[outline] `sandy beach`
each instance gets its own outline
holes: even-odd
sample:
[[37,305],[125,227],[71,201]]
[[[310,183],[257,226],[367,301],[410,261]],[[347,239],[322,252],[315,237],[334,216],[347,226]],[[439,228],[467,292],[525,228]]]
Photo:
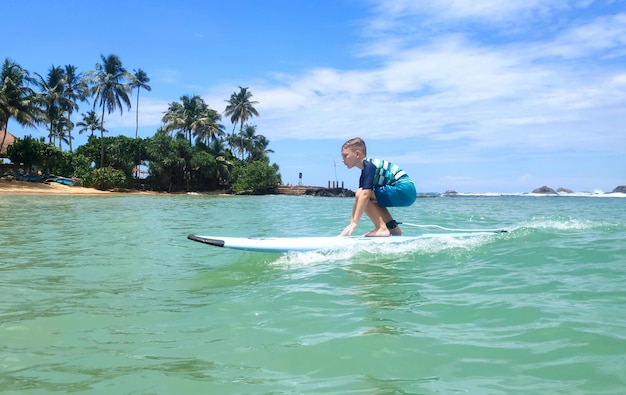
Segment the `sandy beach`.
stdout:
[[182,194],[197,195],[235,196],[222,190],[207,192],[175,192],[169,193],[165,192],[126,190],[104,191],[98,190],[94,188],[89,188],[77,186],[69,186],[54,182],[44,183],[21,181],[14,180],[10,181],[0,179],[0,196],[5,195],[91,195],[104,196],[127,195],[178,195]]
[[92,188],[88,188],[77,186],[69,186],[54,182],[48,183],[49,184],[14,180],[12,181],[0,180],[0,195],[87,195],[103,195],[126,194],[154,194],[154,192],[142,192],[138,191],[124,192],[119,192],[103,191]]

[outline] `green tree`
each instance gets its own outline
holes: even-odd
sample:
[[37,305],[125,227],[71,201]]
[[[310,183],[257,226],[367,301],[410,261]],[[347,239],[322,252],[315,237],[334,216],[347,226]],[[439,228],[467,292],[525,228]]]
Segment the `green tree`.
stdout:
[[[252,93],[248,89],[248,87],[242,88],[240,85],[239,92],[234,92],[230,95],[230,99],[226,100],[227,104],[223,114],[230,117],[230,121],[233,125],[233,129],[228,142],[233,148],[241,153],[241,160],[243,160],[246,149],[246,142],[242,133],[243,129],[243,125],[248,119],[254,115],[259,117],[259,113],[253,105],[259,103],[256,101],[251,101]],[[235,136],[235,125],[239,124],[239,136]],[[240,140],[236,141],[238,137]]]
[[214,187],[217,183],[215,179],[214,179],[216,171],[217,163],[214,156],[207,152],[202,150],[195,150],[191,159],[190,163],[192,171],[192,179],[199,190],[214,189]]
[[100,151],[101,145],[100,138],[93,136],[89,137],[87,142],[76,149],[74,155],[81,156],[87,158],[89,164],[97,164],[100,157]]
[[92,110],[87,112],[87,114],[83,113],[81,115],[84,119],[75,125],[81,127],[79,130],[79,135],[88,130],[91,132],[91,136],[93,137],[96,130],[101,131],[102,136],[104,132],[108,132],[103,126],[96,112]]
[[106,167],[102,167],[92,171],[86,178],[84,182],[85,185],[93,187],[100,190],[107,190],[124,187],[127,185],[127,179],[122,171]]
[[272,150],[267,148],[269,144],[269,140],[263,135],[257,135],[252,144],[250,160],[252,161],[263,160],[268,158],[268,154],[275,152]]
[[[42,115],[37,103],[37,98],[35,92],[28,85],[35,82],[30,76],[28,72],[16,63],[11,61],[7,58],[3,63],[0,73],[0,130],[7,129],[10,118],[14,118],[20,125],[33,127],[42,120]],[[7,135],[4,134],[0,145],[4,144],[4,139]]]
[[214,110],[210,109],[201,97],[196,95],[192,96],[185,95],[180,98],[180,102],[174,102],[170,103],[168,109],[162,119],[164,126],[164,131],[169,132],[178,131],[186,137],[191,145],[192,141],[192,135],[204,140],[212,136],[218,136],[221,131],[220,125],[215,123],[219,119],[219,115]]
[[213,139],[207,148],[207,151],[214,156],[216,164],[215,169],[215,173],[213,178],[215,182],[214,188],[217,188],[220,184],[224,184],[230,180],[230,172],[233,167],[233,163],[228,158],[233,156],[226,152],[224,140],[220,139]]
[[210,144],[211,141],[214,141],[225,135],[224,129],[223,125],[218,122],[221,120],[221,115],[216,111],[208,107],[205,116],[206,120],[202,128],[198,128],[196,135],[198,141]]
[[23,163],[25,167],[28,171],[32,170],[33,166],[42,164],[42,152],[45,145],[43,142],[30,136],[26,136],[23,138],[16,138],[15,142],[7,148],[7,157],[14,163]]
[[[229,143],[232,144],[236,140],[234,132],[236,124],[239,123],[240,127],[240,133],[243,129],[243,126],[251,116],[260,116],[254,105],[259,103],[256,101],[251,101],[252,93],[248,91],[248,87],[242,88],[244,87],[239,86],[239,92],[234,92],[231,96],[229,100],[226,100],[227,104],[224,113],[226,116],[230,116],[230,120],[233,125],[233,129]],[[245,148],[245,144],[242,140],[241,144],[234,145],[240,150],[242,156],[241,158],[243,161]]]
[[246,166],[236,166],[233,170],[233,179],[232,190],[237,193],[251,193],[255,194],[264,193],[276,187],[281,181],[278,164],[274,164],[270,165],[268,160],[262,160],[253,162]]
[[129,83],[132,79],[132,75],[124,68],[121,61],[118,56],[112,54],[107,57],[101,55],[102,63],[96,63],[96,71],[89,72],[89,81],[91,85],[91,91],[94,98],[94,109],[97,103],[102,107],[101,124],[101,154],[100,163],[102,167],[104,163],[105,148],[104,127],[103,128],[105,108],[109,115],[119,108],[121,115],[123,112],[122,104],[126,104],[129,111],[131,107],[129,95],[131,91],[131,87]]
[[70,133],[70,131],[74,126],[70,119],[65,115],[65,111],[60,107],[57,107],[56,110],[57,111],[56,120],[53,124],[53,129],[50,133],[54,136],[54,140],[58,139],[58,148],[62,151],[62,143],[65,143],[71,146],[71,139],[73,138]]
[[63,95],[65,82],[65,74],[63,68],[53,65],[45,78],[41,74],[35,73],[38,77],[37,84],[41,90],[40,100],[43,106],[49,135],[49,142],[55,144],[58,137],[59,128],[58,124],[62,121],[65,104]]
[[132,178],[135,165],[138,158],[138,154],[145,151],[143,148],[143,140],[138,138],[133,138],[121,135],[120,136],[110,137],[106,137],[107,140],[106,145],[106,155],[107,161],[106,166],[122,171],[128,179]]
[[[138,152],[141,159],[145,158],[144,140],[121,135],[112,137],[105,137],[105,141],[106,150],[105,154],[106,162],[100,166],[117,170],[122,172],[129,181],[132,177],[133,171]],[[96,162],[99,157],[99,152],[101,145],[100,138],[94,137],[90,137],[86,144],[79,146],[76,151],[76,155],[81,155],[86,158],[91,162]]]
[[[83,181],[89,177],[94,170],[92,166],[92,160],[82,154],[76,153],[72,153],[72,167],[74,171],[73,175]],[[83,186],[87,186],[85,182],[82,182]],[[79,149],[83,146],[79,147]]]
[[245,155],[245,138],[243,135],[243,131],[238,132],[240,133],[235,134],[234,132],[230,134],[226,137],[226,141],[227,141],[234,156],[238,154],[242,162]]
[[68,124],[67,137],[69,144],[69,149],[71,153],[73,151],[72,140],[73,140],[72,133],[74,126],[73,122],[71,120],[72,114],[75,110],[79,110],[78,101],[86,101],[88,90],[86,81],[82,73],[78,73],[77,68],[72,65],[65,65],[65,87],[63,94],[65,105],[65,111],[67,115]]
[[137,69],[139,70],[134,70],[134,75],[132,75],[131,84],[131,88],[137,88],[136,116],[136,138],[138,138],[139,109],[139,97],[140,89],[144,89],[151,92],[151,86],[149,85],[150,79],[147,75],[142,69]]
[[64,176],[71,176],[73,172],[69,165],[70,158],[71,154],[65,153],[59,148],[56,147],[52,144],[47,144],[41,143],[40,149],[41,157],[41,162],[39,163],[44,169],[46,174],[54,174]]
[[186,161],[185,157],[180,155],[180,151],[186,150],[180,146],[185,145],[190,149],[191,148],[184,135],[174,140],[165,129],[159,129],[155,135],[147,143],[146,149],[149,162],[149,180],[155,190],[166,190],[170,192],[176,187],[182,183]]
[[242,158],[246,157],[246,163],[250,163],[257,160],[261,160],[268,157],[268,153],[275,152],[267,147],[269,144],[269,140],[264,136],[256,133],[256,125],[245,124],[239,134],[235,135],[233,134],[228,136],[228,140],[231,147],[242,154]]
[[[216,189],[220,186],[227,185],[230,179],[230,171],[233,166],[233,162],[230,160],[232,156],[229,151],[226,151],[224,139],[217,138],[210,141],[209,145],[199,142],[195,147],[198,152],[207,152],[213,159],[211,163],[211,176],[207,177],[211,182],[211,189]],[[202,169],[204,172],[206,169]]]
[[232,93],[229,100],[225,100],[228,104],[225,109],[224,113],[226,116],[230,116],[231,123],[233,123],[233,134],[236,123],[240,123],[240,129],[243,129],[243,124],[252,116],[259,116],[258,112],[253,105],[259,103],[256,101],[251,101],[252,93],[248,91],[248,87],[244,88],[240,86],[240,91]]

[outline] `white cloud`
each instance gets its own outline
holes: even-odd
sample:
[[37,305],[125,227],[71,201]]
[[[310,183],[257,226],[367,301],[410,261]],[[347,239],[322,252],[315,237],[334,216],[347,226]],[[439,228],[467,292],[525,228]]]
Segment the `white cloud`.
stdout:
[[583,8],[589,5],[590,1],[544,0],[529,0],[521,1],[499,0],[422,0],[418,1],[408,0],[397,0],[393,2],[381,0],[373,2],[376,4],[377,17],[373,19],[372,27],[382,28],[396,25],[392,21],[419,15],[427,15],[438,22],[449,20],[479,19],[486,22],[500,23],[529,18],[547,18],[558,12],[573,8]]
[[573,26],[557,35],[555,39],[545,42],[540,42],[526,47],[527,56],[540,60],[546,61],[562,59],[566,60],[586,57],[594,55],[601,58],[622,57],[626,56],[624,45],[626,44],[626,13],[621,13],[614,15],[597,17]]
[[[607,142],[598,141],[593,145],[599,149],[616,150],[612,144],[623,142],[614,129],[615,119],[625,121],[626,99],[623,88],[624,75],[619,67],[608,67],[595,56],[598,51],[613,52],[624,50],[625,25],[623,14],[573,22],[550,39],[541,41],[521,40],[491,44],[486,41],[479,42],[459,34],[444,33],[425,41],[408,45],[390,31],[374,40],[370,49],[363,48],[362,55],[375,56],[377,66],[369,69],[313,69],[298,75],[278,75],[279,87],[269,83],[255,88],[254,92],[264,116],[258,121],[273,139],[349,138],[357,133],[369,139],[392,139],[398,136],[470,142],[473,147],[499,147],[504,149],[512,145],[521,149],[579,149],[588,147],[589,135],[604,136]],[[487,2],[450,1],[446,2],[394,2],[369,25],[390,29],[393,24],[381,21],[400,15],[409,24],[412,13],[429,11],[440,18],[451,18],[442,12],[442,4],[449,6],[454,17],[481,16],[495,20],[514,16],[523,11],[529,14],[545,14],[560,7],[558,2],[533,1],[526,2],[491,1]],[[570,1],[568,8],[589,5]]]
[[[619,56],[624,47],[626,32],[626,17],[622,14],[566,21],[557,27],[550,38],[505,40],[495,43],[460,34],[461,29],[448,30],[413,41],[404,37],[405,31],[419,37],[419,28],[402,28],[401,24],[411,25],[417,14],[430,13],[431,22],[480,17],[495,23],[519,16],[549,19],[549,13],[562,7],[583,7],[589,4],[536,1],[522,2],[496,1],[476,2],[451,0],[446,2],[395,2],[381,6],[370,24],[386,34],[368,36],[369,47],[361,47],[360,56],[371,58],[373,67],[359,69],[315,68],[292,74],[281,73],[250,85],[261,117],[250,120],[272,141],[284,139],[346,139],[358,134],[367,139],[391,140],[399,138],[456,144],[452,151],[449,144],[426,156],[415,151],[399,162],[450,163],[465,161],[480,161],[486,150],[529,151],[595,150],[613,152],[626,143],[615,125],[626,123],[625,75],[620,67],[608,65],[598,54]],[[142,101],[140,111],[141,123],[159,125],[168,103]],[[236,86],[214,86],[202,96],[212,108],[223,111],[224,101]],[[123,117],[125,126],[134,126],[134,114]],[[226,117],[222,123],[230,130],[230,121]]]

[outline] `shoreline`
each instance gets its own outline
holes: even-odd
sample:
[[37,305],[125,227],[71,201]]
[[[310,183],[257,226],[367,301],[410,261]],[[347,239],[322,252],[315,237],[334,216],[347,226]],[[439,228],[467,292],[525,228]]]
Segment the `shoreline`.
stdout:
[[[76,186],[70,186],[54,182],[45,183],[16,180],[11,181],[0,179],[0,196],[5,195],[64,195],[73,196],[77,195],[90,196],[109,196],[132,195],[155,196],[190,195],[234,196],[238,194],[226,193],[222,191],[198,192],[174,192],[170,193],[166,192],[127,190],[116,190],[104,191],[86,187]],[[321,187],[301,186],[282,186],[278,188],[278,195],[301,195],[326,196],[330,192],[338,196],[340,192],[344,192],[348,190],[330,189]]]
[[[44,183],[15,180],[11,181],[0,179],[0,196],[20,195],[35,196],[33,195],[46,196],[151,196],[196,195],[227,196],[239,196],[235,194],[227,193],[223,191],[199,192],[168,192],[125,190],[115,190],[105,191],[79,186],[69,186],[54,182]],[[626,193],[614,192],[577,192],[562,194],[504,193],[468,193],[442,194],[433,192],[418,194],[417,198],[435,198],[439,197],[454,198],[517,196],[558,197],[566,196],[577,197],[605,197],[626,198]],[[330,196],[325,193],[330,191],[335,192],[334,196],[339,196],[336,190],[321,187],[293,186],[282,186],[276,195],[319,196]]]
[[69,186],[54,182],[47,183],[32,182],[15,180],[11,181],[4,180],[0,180],[0,195],[78,195],[91,196],[138,195],[159,195],[160,193],[149,191],[103,191],[93,188],[89,188],[78,186]]

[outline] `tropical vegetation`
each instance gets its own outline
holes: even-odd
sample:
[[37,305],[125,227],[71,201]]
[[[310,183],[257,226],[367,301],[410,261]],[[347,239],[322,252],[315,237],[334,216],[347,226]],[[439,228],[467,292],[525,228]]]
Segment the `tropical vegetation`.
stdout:
[[[273,152],[266,137],[257,133],[257,126],[247,122],[252,118],[259,116],[249,87],[241,87],[231,95],[223,112],[210,108],[199,95],[185,95],[170,103],[162,118],[162,124],[150,138],[139,138],[139,94],[141,90],[151,91],[150,79],[143,69],[135,69],[133,73],[128,72],[119,57],[113,54],[108,56],[102,55],[94,70],[80,73],[74,65],[52,66],[46,74],[31,73],[12,60],[6,58],[0,71],[0,130],[7,130],[10,119],[29,128],[45,127],[48,133],[47,138],[28,136],[19,139],[7,149],[7,157],[14,163],[22,164],[29,171],[37,170],[43,173],[80,179],[82,185],[100,189],[123,188],[148,188],[157,192],[230,190],[236,193],[266,193],[281,182],[278,164],[270,164],[269,154]],[[134,138],[124,135],[106,136],[105,117],[116,111],[132,110],[132,94],[136,95],[136,120]],[[79,134],[90,133],[87,142],[73,149],[75,129]],[[221,124],[222,115],[229,117],[233,127],[232,132],[226,133],[225,126]],[[86,105],[88,110],[81,112],[79,121],[72,118]],[[148,169],[145,177],[138,172],[141,167]]]

